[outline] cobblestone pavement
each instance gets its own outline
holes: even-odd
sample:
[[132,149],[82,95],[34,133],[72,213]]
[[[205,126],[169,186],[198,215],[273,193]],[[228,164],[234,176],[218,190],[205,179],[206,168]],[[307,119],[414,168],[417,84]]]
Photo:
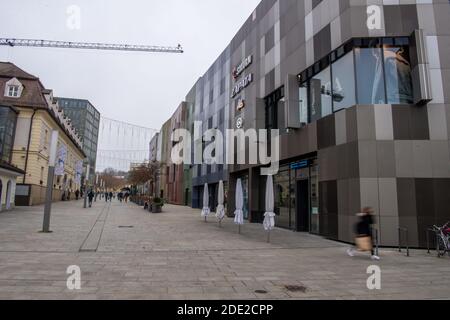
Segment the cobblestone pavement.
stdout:
[[[311,235],[278,229],[274,231],[269,245],[262,225],[243,225],[241,236],[237,234],[237,228],[231,219],[225,221],[221,229],[211,216],[208,224],[201,220],[200,211],[184,207],[165,206],[162,214],[152,214],[133,204],[107,203],[98,200],[91,209],[82,209],[82,201],[54,204],[51,222],[52,234],[38,233],[42,226],[43,207],[19,208],[11,212],[0,212],[0,299],[294,299],[448,299],[450,295],[450,257],[439,259],[422,251],[412,251],[410,259],[392,249],[383,249],[380,253],[382,261],[374,263],[366,254],[351,258],[346,255],[347,246]],[[382,269],[381,290],[367,290],[367,268],[375,263]],[[81,290],[70,291],[67,287],[67,267],[76,264],[81,268]]]

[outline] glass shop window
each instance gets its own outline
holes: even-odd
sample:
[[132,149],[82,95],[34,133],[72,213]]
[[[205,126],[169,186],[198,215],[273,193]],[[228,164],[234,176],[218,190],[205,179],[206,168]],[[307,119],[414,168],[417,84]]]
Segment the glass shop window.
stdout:
[[383,66],[383,56],[381,48],[355,48],[355,54],[357,79],[356,80],[358,85],[357,92],[357,99],[359,104],[385,104],[385,88]]
[[332,95],[331,80],[330,67],[328,67],[319,73],[310,80],[310,114],[311,122],[313,122],[332,113]]
[[406,46],[384,46],[384,57],[385,75],[387,92],[387,100],[389,104],[412,104],[413,102],[412,82],[411,75],[411,66],[409,58],[409,48]]
[[308,88],[307,83],[303,83],[300,85],[299,92],[299,97],[300,119],[300,123],[306,124],[309,122],[308,115],[308,104],[309,106],[308,100],[309,102],[308,95]]
[[356,104],[355,85],[354,62],[353,52],[351,52],[346,55],[340,59],[335,62],[332,66],[333,82],[333,105],[334,113],[342,109],[348,108]]

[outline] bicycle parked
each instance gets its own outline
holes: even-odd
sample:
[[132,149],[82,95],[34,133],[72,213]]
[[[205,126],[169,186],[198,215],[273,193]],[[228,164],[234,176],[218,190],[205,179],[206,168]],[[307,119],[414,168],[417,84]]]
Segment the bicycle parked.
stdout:
[[432,228],[436,235],[437,241],[437,246],[438,257],[442,257],[447,253],[448,253],[450,257],[450,222],[449,222],[444,225],[445,226],[439,227],[435,225]]

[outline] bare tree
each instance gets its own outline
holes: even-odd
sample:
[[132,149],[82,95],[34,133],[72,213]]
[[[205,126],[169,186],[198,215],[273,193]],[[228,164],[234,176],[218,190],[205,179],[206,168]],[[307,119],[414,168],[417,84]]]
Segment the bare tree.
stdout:
[[134,168],[129,172],[128,177],[128,183],[134,185],[143,185],[148,183],[148,184],[153,187],[149,188],[154,190],[156,182],[158,178],[160,165],[159,162],[153,161],[154,162],[144,163]]
[[124,174],[121,174],[115,170],[111,168],[108,168],[104,170],[104,172],[99,175],[99,178],[103,180],[107,189],[110,189],[117,190],[123,187],[125,187],[126,183],[126,179],[122,178]]

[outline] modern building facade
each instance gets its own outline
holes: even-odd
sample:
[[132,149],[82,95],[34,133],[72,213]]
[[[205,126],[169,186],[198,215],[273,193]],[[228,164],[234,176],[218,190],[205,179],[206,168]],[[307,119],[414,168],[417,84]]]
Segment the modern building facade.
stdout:
[[[356,212],[369,205],[375,212],[381,245],[398,246],[398,228],[408,228],[410,245],[424,247],[426,243],[426,229],[434,224],[442,224],[450,220],[450,95],[450,33],[450,2],[442,0],[425,1],[283,0],[263,0],[210,69],[196,84],[195,113],[194,119],[202,122],[202,132],[217,127],[248,130],[257,129],[279,130],[280,171],[274,176],[276,222],[279,227],[316,234],[339,241],[352,242]],[[243,182],[245,218],[250,222],[261,222],[264,213],[266,177],[261,175],[261,165],[233,165],[223,168],[213,165],[194,165],[192,182],[194,207],[200,208],[203,184],[210,183],[210,191],[220,179],[228,180],[228,214],[233,215],[235,186],[239,178]],[[205,142],[198,136],[193,149]],[[248,144],[243,151],[249,159]],[[223,107],[224,111],[223,122],[219,113]],[[211,209],[216,207],[212,198]]]
[[[77,130],[79,132],[82,139],[83,149],[87,157],[88,161],[83,164],[86,169],[88,163],[90,166],[90,170],[89,179],[91,184],[95,183],[96,171],[97,151],[98,145],[100,121],[100,113],[88,100],[65,98],[58,97],[57,100],[60,107],[68,118],[71,119],[73,125]],[[85,178],[83,175],[83,182]]]
[[[205,133],[209,130],[214,130],[220,132],[222,136],[225,136],[225,131],[229,126],[231,95],[230,87],[231,83],[230,51],[227,47],[209,69],[197,82],[195,86],[196,90],[195,109],[193,118],[194,122],[191,132],[193,143],[193,151],[198,155],[202,155],[210,142],[205,140]],[[216,208],[218,203],[218,187],[220,180],[224,181],[224,187],[227,192],[228,186],[228,167],[219,159],[225,156],[226,146],[224,143],[223,150],[215,150],[215,156],[218,163],[209,163],[199,158],[195,159],[195,155],[193,156],[192,185],[192,204],[194,208],[201,208],[203,204],[204,184],[208,183],[209,203],[213,212]],[[200,164],[194,160],[200,160]]]
[[[0,105],[7,107],[15,112],[2,113],[0,123],[8,116],[5,140],[6,144],[4,147],[7,152],[4,157],[10,157],[10,164],[19,169],[22,173],[17,179],[17,183],[15,187],[15,205],[24,206],[42,204],[45,199],[51,132],[56,129],[59,133],[58,144],[58,150],[64,150],[64,157],[59,158],[64,162],[60,174],[55,178],[53,195],[55,201],[66,199],[81,186],[77,181],[77,171],[76,164],[85,158],[81,141],[70,121],[64,114],[53,97],[53,92],[45,88],[37,77],[27,73],[11,63],[0,62]],[[13,118],[16,118],[15,127],[13,131],[11,126]],[[11,188],[7,185],[8,190],[14,189],[14,180]],[[7,193],[13,197],[12,191],[7,191]]]
[[[177,164],[173,162],[171,157],[173,144],[169,143],[168,147],[166,167],[167,173],[167,178],[166,182],[167,186],[167,194],[166,198],[169,203],[177,205],[181,205],[185,204],[184,198],[185,194],[184,189],[184,164]],[[186,103],[182,102],[177,109],[170,119],[169,136],[169,141],[170,143],[170,136],[178,129],[185,129],[186,109]]]

